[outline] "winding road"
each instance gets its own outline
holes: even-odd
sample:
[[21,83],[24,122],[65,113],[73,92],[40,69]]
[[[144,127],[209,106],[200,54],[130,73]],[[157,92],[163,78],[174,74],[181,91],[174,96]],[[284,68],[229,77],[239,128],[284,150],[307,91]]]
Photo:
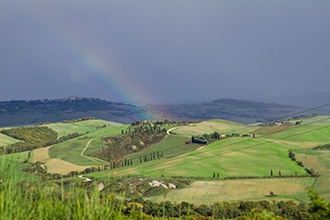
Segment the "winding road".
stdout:
[[85,152],[88,148],[90,144],[94,139],[92,139],[88,141],[85,147],[82,151],[80,155],[80,156],[85,157],[85,158],[90,160],[96,163],[98,163],[100,162],[96,160],[91,157],[84,155]]
[[179,127],[174,127],[167,130],[167,132],[168,135],[172,135],[171,134],[170,132],[175,129]]

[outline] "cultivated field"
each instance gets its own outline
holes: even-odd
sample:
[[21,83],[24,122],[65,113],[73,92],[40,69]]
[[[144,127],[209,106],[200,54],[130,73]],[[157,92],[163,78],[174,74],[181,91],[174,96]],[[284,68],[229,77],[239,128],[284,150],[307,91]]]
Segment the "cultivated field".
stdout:
[[[98,165],[107,164],[107,162],[96,158],[92,158],[91,156],[94,152],[102,149],[104,143],[102,143],[102,138],[112,136],[119,135],[123,129],[126,129],[128,125],[110,126],[112,125],[104,127],[97,129],[95,127],[86,134],[76,138],[54,145],[50,148],[49,153],[50,158],[57,158],[68,162],[74,164],[81,166],[91,166]],[[85,152],[82,154],[86,156],[81,156],[82,152]]]
[[[311,186],[315,183],[315,178],[284,178],[280,179],[250,179],[230,180],[208,181],[194,181],[189,188],[169,191],[167,194],[163,195],[146,198],[154,202],[161,202],[165,200],[180,203],[178,202],[185,201],[196,205],[203,204],[211,205],[216,202],[223,201],[248,200],[287,200],[292,199],[292,200],[308,202],[308,199],[306,193],[306,188]],[[270,197],[269,195],[271,191],[277,196]]]
[[64,122],[48,124],[46,126],[52,129],[57,132],[59,137],[74,133],[83,134],[87,133],[88,132],[96,130],[97,127],[108,126],[114,127],[122,125],[123,124],[102,120],[97,119],[93,120],[89,120],[72,122],[68,122],[64,123]]
[[48,152],[51,147],[47,147],[43,148],[40,148],[33,151],[33,155],[31,159],[31,162],[35,162],[39,161],[45,163],[47,168],[47,172],[52,173],[67,174],[71,172],[72,171],[82,171],[89,167],[90,166],[80,166],[63,160],[56,158],[50,158]]
[[[270,176],[272,172],[274,176],[284,176],[307,175],[306,171],[287,156],[290,149],[296,152],[322,144],[329,143],[330,122],[326,117],[322,116],[304,121],[301,125],[281,128],[275,127],[267,128],[267,132],[258,134],[256,138],[252,138],[253,131],[260,127],[248,127],[240,126],[234,123],[233,127],[223,125],[223,121],[202,122],[174,129],[175,135],[169,136],[160,143],[152,146],[144,151],[151,152],[157,149],[165,149],[170,146],[176,146],[177,153],[182,150],[184,138],[180,139],[180,136],[188,138],[192,135],[207,133],[212,131],[207,129],[209,125],[213,130],[217,122],[221,133],[220,123],[227,132],[245,131],[240,133],[250,133],[251,137],[237,137],[224,139],[181,155],[145,163],[131,167],[126,167],[110,171],[94,173],[88,175],[98,178],[132,175],[157,177],[162,176],[168,177],[177,176],[199,178],[204,178],[206,181],[198,181],[193,183],[190,188],[170,191],[165,195],[167,200],[178,202],[185,201],[196,203],[212,203],[216,201],[243,200],[277,199],[282,200],[291,199],[304,202],[308,202],[306,187],[312,186],[330,201],[330,192],[328,187],[330,183],[330,176],[326,173],[330,171],[330,165],[317,166],[317,161],[330,161],[330,158],[326,158],[326,153],[315,156],[314,160],[309,159],[310,162],[306,162],[306,167],[323,170],[321,178],[282,178],[226,180],[222,178],[232,177],[257,176],[255,177]],[[158,202],[164,200],[164,195],[149,198]],[[279,196],[276,197],[267,197],[271,191]],[[134,154],[129,157],[139,156]]]
[[170,135],[165,137],[162,141],[142,150],[142,151],[133,154],[126,157],[128,159],[132,158],[133,159],[137,159],[141,156],[148,155],[156,151],[160,151],[163,153],[163,157],[167,158],[179,156],[187,153],[195,149],[200,147],[200,145],[198,144],[186,144],[185,142],[190,140],[192,138],[190,137],[186,137],[179,135]]
[[155,176],[163,175],[166,176],[183,176],[192,177],[211,178],[214,172],[219,174],[220,178],[228,177],[249,176],[269,176],[272,169],[274,175],[279,175],[279,171],[283,175],[305,175],[306,171],[300,167],[288,157],[288,149],[300,149],[300,148],[265,140],[260,138],[228,138],[211,144],[204,147],[181,156],[161,160],[153,161],[132,167],[118,169],[117,173],[140,175]]
[[197,123],[193,123],[189,125],[177,127],[177,128],[172,131],[176,133],[183,136],[191,137],[193,135],[199,135],[207,133],[212,133],[216,131],[221,133],[222,134],[240,133],[242,134],[250,132],[252,130],[257,129],[254,127],[246,126],[246,125],[228,121],[224,120],[211,120],[209,121],[205,121]]
[[19,142],[19,140],[15,139],[1,133],[0,134],[0,146],[4,146],[16,143],[17,142]]
[[330,151],[328,150],[313,150],[307,149],[305,150],[295,151],[296,156],[297,160],[302,161],[305,166],[309,168],[311,168],[318,172],[321,176],[322,177],[319,177],[315,183],[314,188],[315,189],[325,197],[329,202],[330,200],[330,192],[329,188],[330,184]]
[[[24,169],[30,166],[29,165],[28,163],[23,163],[28,157],[28,153],[27,151],[25,152],[17,153],[5,155],[0,155],[0,165],[1,169],[10,170],[14,171],[11,174],[14,182],[15,181],[30,180],[35,180],[39,178],[34,175],[30,174],[29,174],[22,171]],[[0,179],[2,178],[4,177],[0,177]]]
[[[165,177],[177,177],[190,179],[194,182],[189,188],[170,191],[165,195],[165,199],[177,202],[186,201],[193,203],[211,203],[219,201],[238,200],[256,200],[265,199],[270,200],[277,199],[282,200],[291,199],[304,202],[308,201],[306,187],[311,186],[330,201],[330,193],[329,189],[330,181],[330,151],[313,151],[308,148],[323,144],[330,143],[330,122],[329,117],[319,116],[311,119],[302,120],[301,125],[294,125],[290,127],[260,127],[248,126],[222,120],[214,120],[176,127],[172,130],[173,134],[168,135],[160,142],[133,154],[127,156],[126,159],[140,158],[144,155],[151,154],[158,151],[163,153],[163,158],[146,162],[136,165],[118,168],[111,170],[89,173],[86,177],[92,177],[101,182],[103,178],[132,176],[143,177],[148,176],[156,179],[161,176]],[[41,161],[46,163],[49,172],[65,173],[82,170],[90,166],[103,165],[109,163],[92,156],[95,152],[99,151],[106,146],[103,138],[122,134],[129,125],[112,124],[101,120],[93,120],[74,123],[59,123],[47,125],[63,136],[76,132],[83,135],[46,148],[34,150],[31,161]],[[229,137],[219,140],[207,145],[185,143],[190,140],[192,135],[199,135],[216,132],[223,134],[237,133],[250,135],[246,137]],[[306,168],[313,169],[321,174],[320,178],[300,177],[308,175],[305,169],[289,158],[288,154],[291,149],[296,154],[297,160],[302,161]],[[148,198],[154,201],[164,201],[164,195]],[[226,179],[225,178],[236,178],[249,177],[254,179]],[[270,192],[276,193],[277,197],[268,197]],[[22,153],[15,156],[20,155],[25,159],[28,155]],[[254,131],[259,131],[255,138],[253,137]],[[295,178],[288,178],[288,176],[298,176]],[[23,161],[18,159],[17,164]]]
[[51,148],[50,147],[49,154],[50,158],[55,158],[59,159],[81,166],[91,166],[100,164],[94,161],[82,156],[82,153],[88,144],[92,139],[90,138],[79,138],[77,139],[72,139],[62,143],[55,145]]

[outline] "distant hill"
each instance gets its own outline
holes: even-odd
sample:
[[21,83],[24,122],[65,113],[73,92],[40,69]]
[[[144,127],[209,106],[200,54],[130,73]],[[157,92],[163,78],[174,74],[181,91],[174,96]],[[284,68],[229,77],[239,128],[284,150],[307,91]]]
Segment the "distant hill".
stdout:
[[132,105],[107,101],[94,98],[78,98],[71,98],[48,100],[17,100],[0,102],[0,126],[10,126],[23,125],[36,124],[48,122],[55,122],[80,118],[85,117],[93,117],[123,123],[129,123],[143,118],[147,111],[143,108]]
[[247,101],[231,99],[220,99],[210,102],[206,102],[195,104],[164,105],[154,106],[150,106],[147,108],[155,113],[159,113],[161,112],[166,113],[162,116],[165,118],[195,120],[220,119],[224,119],[237,122],[246,124],[251,123],[269,121],[274,120],[293,114],[297,113],[304,110],[304,108],[295,106],[287,105],[282,105],[274,103],[265,103],[261,102]]
[[55,122],[80,118],[85,117],[93,117],[123,123],[130,123],[134,121],[148,119],[157,119],[184,120],[204,120],[218,118],[229,120],[242,123],[252,123],[262,121],[273,120],[304,110],[300,107],[270,103],[255,102],[229,99],[220,99],[210,102],[206,102],[195,104],[156,105],[140,106],[136,106],[128,104],[112,102],[95,98],[85,98],[75,97],[71,98],[48,100],[20,100],[4,101],[0,102],[0,126],[11,126],[37,124],[48,122]]

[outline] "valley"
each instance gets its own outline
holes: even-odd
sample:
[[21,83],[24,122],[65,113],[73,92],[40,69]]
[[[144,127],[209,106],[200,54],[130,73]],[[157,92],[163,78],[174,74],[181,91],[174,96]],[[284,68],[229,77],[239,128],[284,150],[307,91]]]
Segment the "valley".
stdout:
[[[83,172],[87,167],[94,167],[100,172],[93,172],[86,175],[97,180],[111,176],[118,176],[179,177],[197,179],[212,179],[215,175],[218,182],[224,179],[264,178],[270,177],[271,171],[276,176],[286,177],[307,176],[306,170],[288,157],[288,150],[299,153],[314,146],[327,143],[330,128],[328,116],[320,116],[304,120],[301,125],[290,126],[280,131],[274,125],[272,129],[262,126],[248,126],[223,120],[215,120],[178,124],[174,122],[170,124],[165,124],[164,129],[169,128],[171,134],[167,134],[163,140],[137,150],[126,150],[121,159],[121,164],[107,169],[110,161],[96,157],[95,154],[107,148],[107,138],[123,136],[124,131],[133,130],[134,126],[94,119],[79,121],[45,124],[41,125],[52,129],[59,135],[58,139],[76,132],[77,136],[51,146],[30,151],[33,156],[28,159],[31,163],[38,161],[45,164],[49,173],[67,174],[73,171]],[[226,137],[203,146],[199,144],[189,143],[192,135],[201,135],[214,132],[215,131]],[[267,132],[263,134],[259,131],[268,128]],[[9,157],[15,154],[9,154],[1,157]],[[311,166],[307,161],[302,164]],[[12,139],[2,134],[7,140]],[[124,146],[128,148],[133,146]]]
[[[187,202],[196,206],[211,206],[218,202],[254,201],[281,202],[281,201],[308,204],[310,199],[306,189],[312,188],[328,201],[330,201],[330,192],[327,188],[330,182],[329,149],[313,150],[317,146],[329,144],[330,124],[330,116],[317,116],[282,120],[273,124],[269,123],[250,125],[219,119],[195,121],[145,120],[127,124],[91,118],[36,125],[28,127],[3,128],[1,135],[2,152],[12,152],[8,149],[23,141],[7,135],[14,133],[18,137],[28,137],[30,130],[57,133],[57,141],[51,140],[51,146],[44,141],[35,149],[21,148],[21,152],[0,155],[1,167],[12,166],[15,182],[26,181],[46,181],[54,184],[59,181],[65,181],[65,189],[69,190],[71,184],[86,185],[86,179],[90,180],[88,184],[102,184],[104,193],[113,193],[118,198],[133,200],[138,198],[155,203],[169,202],[176,204]],[[196,138],[205,140],[205,144],[193,142]],[[151,182],[158,182],[156,187]],[[27,134],[18,134],[20,131]]]

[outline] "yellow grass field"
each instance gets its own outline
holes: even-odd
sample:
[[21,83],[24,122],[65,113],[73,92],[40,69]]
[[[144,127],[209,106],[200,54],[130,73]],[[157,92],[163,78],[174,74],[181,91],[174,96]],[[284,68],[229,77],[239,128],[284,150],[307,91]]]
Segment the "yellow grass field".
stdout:
[[314,187],[327,201],[330,201],[330,194],[329,190],[330,182],[330,151],[328,150],[317,150],[315,151],[311,150],[307,150],[305,151],[297,151],[296,156],[297,160],[302,161],[302,162],[305,166],[306,167],[313,169],[321,175],[321,177],[315,182]]
[[215,131],[217,131],[221,133],[231,133],[233,132],[244,133],[255,129],[255,127],[251,127],[241,124],[227,121],[223,120],[213,120],[209,121],[205,121],[198,123],[194,123],[189,125],[183,126],[178,127],[173,130],[177,134],[190,136],[193,135],[198,135],[208,133],[212,133]]
[[[189,188],[182,189],[171,191],[165,195],[146,198],[152,201],[157,202],[165,201],[167,200],[178,203],[184,201],[198,205],[199,204],[206,204],[210,205],[216,202],[223,201],[248,200],[287,200],[292,199],[292,200],[308,202],[306,188],[313,185],[316,179],[307,177],[308,178],[289,178],[267,179],[250,179],[230,180],[208,181],[199,181],[193,182]],[[278,196],[272,197],[267,196],[271,191]]]
[[46,147],[37,149],[33,151],[33,156],[30,162],[34,162],[39,161],[45,163],[47,167],[47,171],[50,173],[68,174],[72,171],[82,171],[89,167],[90,166],[80,166],[63,160],[55,158],[50,158],[48,152],[48,150],[52,147],[50,146],[51,147]]

